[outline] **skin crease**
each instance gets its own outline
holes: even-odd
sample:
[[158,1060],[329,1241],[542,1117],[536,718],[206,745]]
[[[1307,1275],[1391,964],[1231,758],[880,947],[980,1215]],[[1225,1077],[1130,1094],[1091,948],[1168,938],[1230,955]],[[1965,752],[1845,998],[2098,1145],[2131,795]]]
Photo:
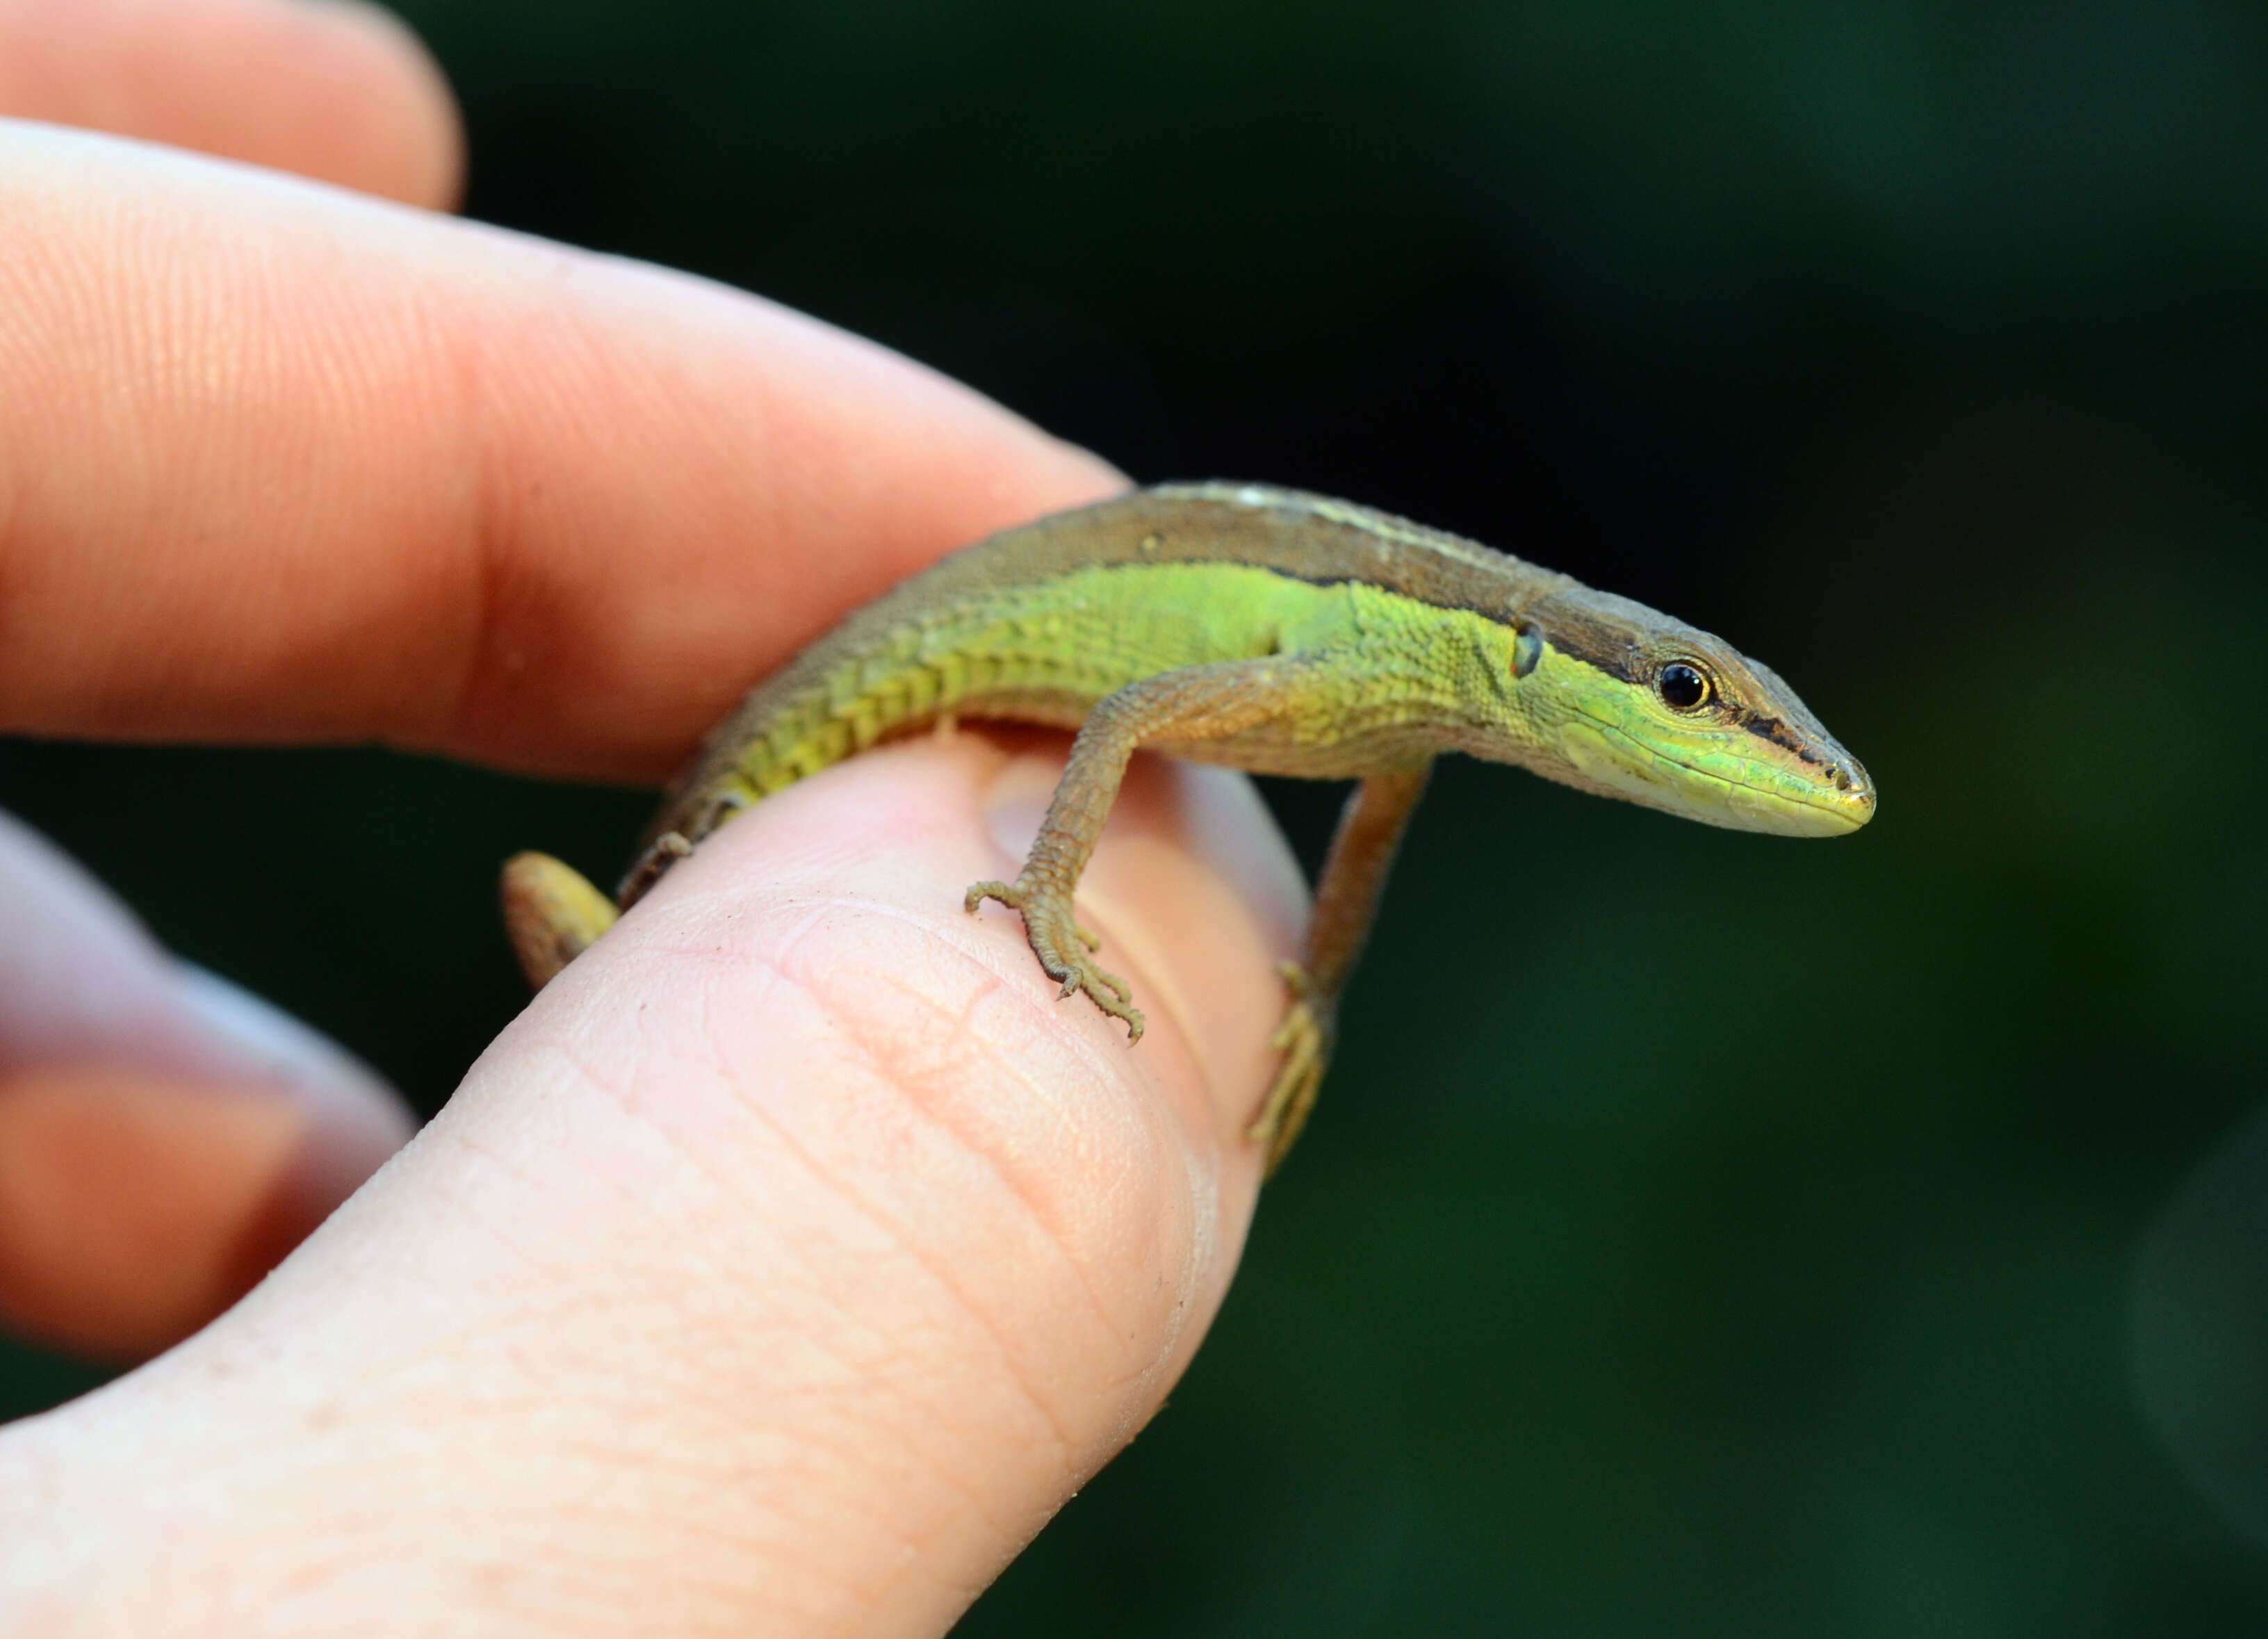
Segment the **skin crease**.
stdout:
[[[1140,1051],[1035,974],[1016,917],[961,915],[960,885],[1013,868],[1058,773],[1061,742],[965,734],[899,746],[809,782],[703,850],[497,1040],[437,1119],[246,1300],[184,1344],[87,1399],[0,1431],[0,1628],[11,1633],[938,1633],[1161,1401],[1222,1298],[1251,1215],[1260,1158],[1238,1134],[1262,1088],[1302,893],[1248,786],[1219,772],[1140,765],[1089,871],[1081,908],[1152,1008]],[[0,709],[10,730],[131,739],[382,739],[523,766],[636,778],[665,769],[744,685],[854,604],[968,538],[1116,489],[1118,475],[929,371],[748,297],[247,170],[40,127],[0,128]],[[0,930],[0,963],[77,943],[91,981],[57,995],[58,1025],[0,1062],[0,1139],[13,1077],[57,1078],[124,1055],[137,1079],[225,1102],[212,1066],[242,1065],[246,1101],[291,1096],[319,1132],[386,1126],[387,1094],[315,1047],[226,1018],[70,869],[33,843]],[[239,1129],[247,1170],[276,1165],[271,1127],[219,1120],[177,1159],[208,1174]],[[386,127],[417,152],[433,141],[431,84],[409,74]],[[104,1010],[107,977],[136,967],[151,988],[138,1034]],[[41,1278],[68,1288],[75,1235],[49,1224]],[[229,94],[306,99],[284,62]]]
[[[1238,831],[1256,820],[1241,782],[1149,764],[1085,900],[1100,932],[1159,1000],[1139,1056],[1099,1017],[1037,984],[1014,917],[963,918],[934,882],[1009,860],[1059,766],[966,734],[859,758],[722,833],[500,1037],[441,1117],[243,1305],[151,1367],[0,1442],[0,1597],[69,1632],[169,1630],[188,1599],[213,1632],[390,1632],[418,1613],[487,1612],[485,1632],[596,1632],[637,1616],[657,1632],[939,1633],[1049,1514],[1149,1417],[1217,1308],[1248,1220],[1259,1158],[1234,1130],[1264,1078],[1276,992],[1261,919],[1182,850],[1193,802]],[[367,1584],[383,1577],[387,1616],[373,1621]]]

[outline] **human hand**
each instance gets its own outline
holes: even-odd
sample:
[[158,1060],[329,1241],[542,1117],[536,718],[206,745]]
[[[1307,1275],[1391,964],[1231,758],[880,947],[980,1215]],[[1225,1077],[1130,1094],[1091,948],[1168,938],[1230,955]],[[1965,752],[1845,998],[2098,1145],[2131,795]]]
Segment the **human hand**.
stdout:
[[[1136,1051],[1093,1009],[1057,1003],[1011,915],[963,916],[961,885],[1012,870],[1052,785],[1060,743],[966,734],[887,747],[792,789],[718,834],[504,1031],[441,1114],[247,1298],[180,1347],[86,1400],[0,1431],[0,1624],[13,1631],[939,1632],[1157,1407],[1217,1310],[1250,1217],[1260,1158],[1240,1135],[1263,1087],[1300,889],[1246,784],[1160,763],[1137,768],[1082,887],[1082,908],[1144,999],[1151,1027]],[[958,543],[1118,486],[1110,469],[906,361],[747,296],[284,178],[63,130],[0,124],[0,730],[115,739],[385,742],[536,771],[658,777],[742,689],[842,614]],[[0,1016],[0,1305],[43,1292],[50,1332],[130,1349],[214,1280],[253,1201],[276,1238],[316,1218],[398,1140],[401,1111],[364,1073],[272,1022],[215,1032],[216,1006],[36,842],[0,833],[0,977],[73,974]],[[144,9],[121,4],[157,97],[116,89],[110,124],[243,153],[247,129],[291,134],[254,157],[436,205],[455,188],[447,104],[411,48],[358,17],[231,0]],[[139,1145],[141,1195],[192,1180],[172,1244],[143,1253],[204,1281],[91,1282],[86,1252],[128,1200],[39,1189],[67,1155],[125,1137]],[[254,39],[341,31],[245,77],[191,71],[226,18]],[[0,38],[53,23],[34,4],[0,11]],[[7,1237],[27,1191],[46,1215],[33,1245]]]

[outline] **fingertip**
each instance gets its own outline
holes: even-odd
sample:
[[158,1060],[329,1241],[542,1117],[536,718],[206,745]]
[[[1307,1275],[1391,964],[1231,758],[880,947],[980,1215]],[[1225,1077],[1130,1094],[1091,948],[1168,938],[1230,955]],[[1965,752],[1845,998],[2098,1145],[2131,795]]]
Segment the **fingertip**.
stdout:
[[63,6],[39,0],[0,0],[0,114],[109,132],[286,171],[410,204],[447,209],[461,196],[465,151],[460,119],[439,67],[410,30],[394,14],[361,0],[78,0]]
[[372,93],[394,112],[396,124],[383,150],[375,149],[357,162],[368,180],[359,183],[346,176],[331,179],[381,196],[436,210],[453,211],[463,202],[468,153],[462,116],[441,67],[424,43],[397,13],[370,0],[291,0],[365,43]]
[[[1044,974],[1019,915],[995,904],[965,909],[970,883],[1013,877],[1064,764],[1063,736],[988,724],[983,731],[926,737],[865,753],[767,799],[709,838],[539,997],[524,1021],[601,1081],[635,1084],[653,1038],[695,1035],[744,1085],[764,1086],[806,1008],[826,1021],[821,1035],[887,1067],[873,1108],[857,1115],[842,1084],[783,1121],[814,1121],[828,1136],[798,1140],[836,1172],[872,1172],[876,1191],[924,1193],[938,1182],[876,1137],[913,1106],[1022,1202],[1064,1228],[1064,1253],[1103,1289],[1120,1280],[1130,1246],[1153,1246],[1160,1224],[1176,1223],[1193,1237],[1188,1268],[1204,1314],[1226,1288],[1256,1194],[1263,1157],[1245,1136],[1274,1069],[1269,1042],[1285,1009],[1276,961],[1293,946],[1305,892],[1263,807],[1241,776],[1144,756],[1131,768],[1078,891],[1079,919],[1102,938],[1106,966],[1129,982],[1149,1027],[1133,1042],[1125,1025]],[[607,1055],[594,1046],[634,1015],[637,1056]]]
[[0,935],[0,1324],[82,1354],[125,1360],[163,1348],[225,1308],[401,1146],[414,1123],[406,1105],[381,1078],[335,1043],[223,979],[169,957],[104,887],[38,834],[0,814],[0,900],[11,912]]
[[0,1081],[0,1325],[55,1348],[90,1357],[129,1362],[156,1353],[200,1327],[245,1293],[385,1158],[381,1133],[368,1120],[332,1120],[312,1104],[271,1089],[200,1085],[117,1066],[62,1066],[18,1071]]

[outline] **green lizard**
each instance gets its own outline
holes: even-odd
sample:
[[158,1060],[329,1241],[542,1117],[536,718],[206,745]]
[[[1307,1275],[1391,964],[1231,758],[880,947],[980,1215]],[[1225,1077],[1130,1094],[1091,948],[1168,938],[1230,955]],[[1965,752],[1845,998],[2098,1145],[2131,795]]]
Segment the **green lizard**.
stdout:
[[1142,1034],[1127,985],[1092,959],[1098,943],[1075,922],[1072,897],[1133,752],[1139,746],[1265,774],[1356,780],[1318,880],[1305,961],[1285,967],[1292,1003],[1273,1043],[1285,1057],[1249,1134],[1278,1163],[1307,1117],[1332,1044],[1337,1002],[1364,940],[1394,853],[1437,753],[1458,750],[1718,826],[1793,835],[1840,835],[1867,822],[1876,800],[1868,777],[1778,677],[1712,636],[1499,552],[1351,503],[1273,488],[1206,483],[1152,488],[1007,530],[946,558],[846,619],[750,694],[674,787],[613,903],[570,868],[541,854],[519,855],[504,870],[505,921],[522,965],[539,987],[599,936],[696,842],[755,802],[879,741],[956,714],[1077,728],[1070,759],[1027,859],[1013,882],[982,881],[966,890],[968,910],[991,898],[1018,909],[1045,974]]

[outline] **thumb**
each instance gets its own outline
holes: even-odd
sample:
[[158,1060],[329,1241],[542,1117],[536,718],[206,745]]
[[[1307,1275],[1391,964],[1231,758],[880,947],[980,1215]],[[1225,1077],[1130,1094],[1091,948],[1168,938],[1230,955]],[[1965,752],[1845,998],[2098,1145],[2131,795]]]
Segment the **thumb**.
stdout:
[[[1284,1004],[1270,959],[1290,945],[1298,878],[1241,778],[1165,764],[1137,766],[1081,890],[1081,908],[1150,1017],[1142,1042],[1043,978],[1012,914],[962,914],[965,884],[1008,873],[1061,763],[965,735],[884,749],[786,790],[720,831],[548,989],[480,1061],[446,1110],[249,1299],[188,1345],[108,1390],[0,1439],[0,1572],[97,1626],[132,1631],[189,1602],[229,1628],[287,1598],[298,1627],[355,1633],[375,1623],[363,1591],[387,1588],[384,1621],[586,1630],[940,1633],[1061,1503],[1155,1412],[1221,1301],[1249,1219],[1262,1158],[1242,1136],[1270,1070],[1266,1040]],[[66,1572],[34,1540],[56,1519],[106,1522]]]

